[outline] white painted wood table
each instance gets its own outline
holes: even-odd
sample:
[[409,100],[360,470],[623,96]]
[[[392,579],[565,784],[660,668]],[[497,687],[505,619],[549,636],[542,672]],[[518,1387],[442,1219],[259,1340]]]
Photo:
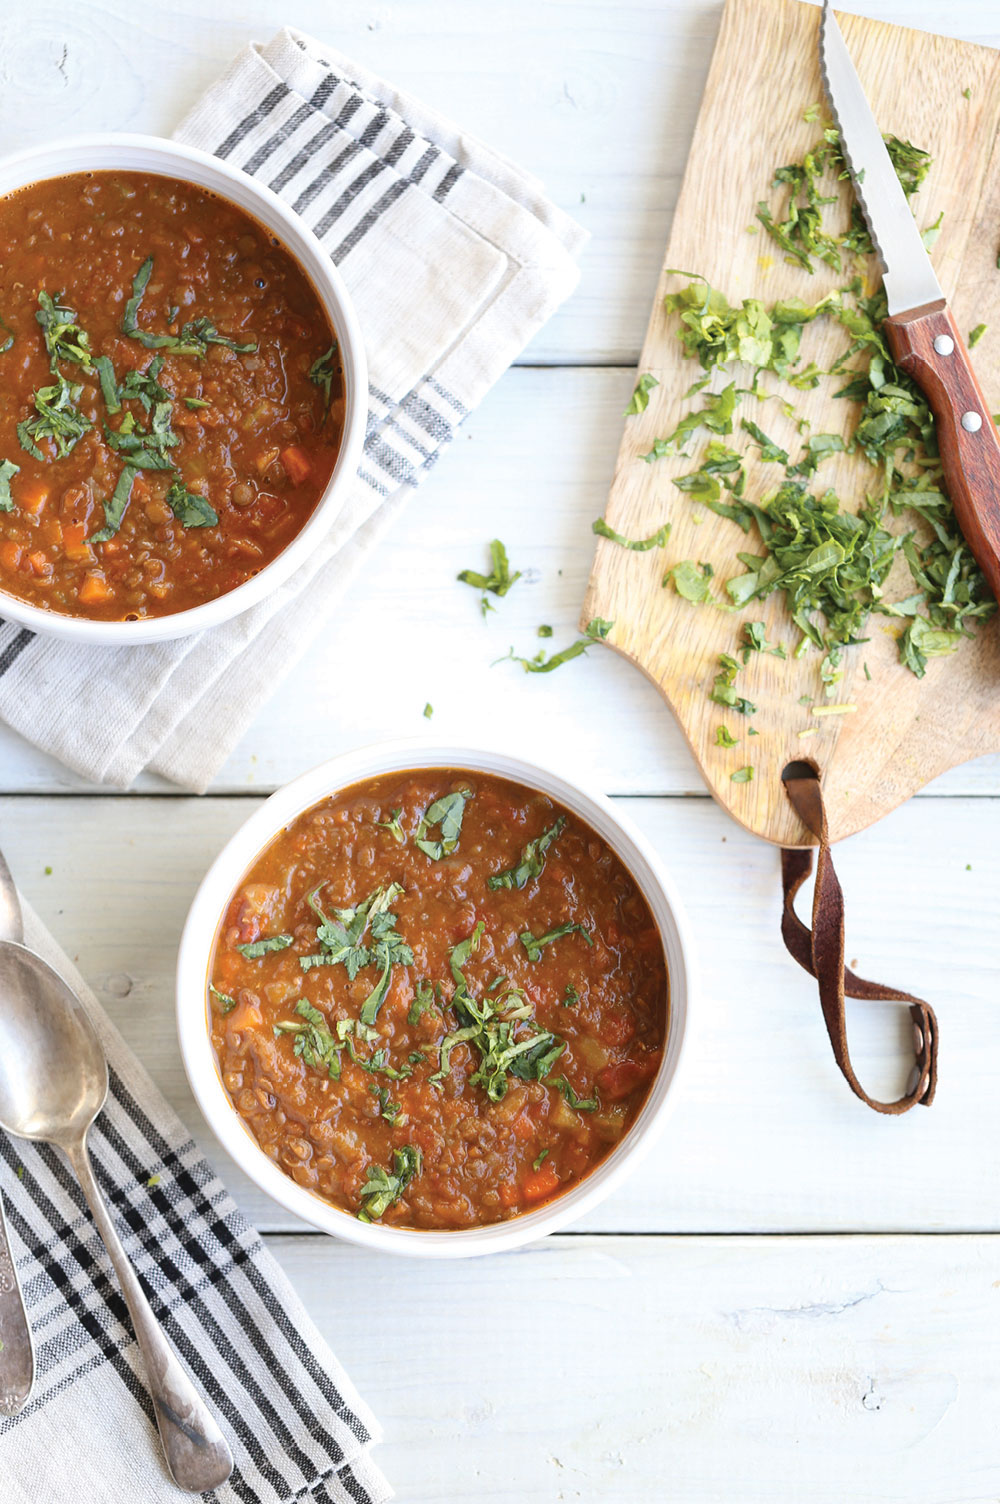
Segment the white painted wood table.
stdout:
[[[543,177],[555,198],[593,231],[579,291],[482,405],[354,590],[342,620],[281,685],[206,797],[196,800],[149,780],[125,797],[90,788],[10,735],[0,734],[0,840],[23,887],[259,1226],[387,1429],[381,1459],[404,1501],[795,1501],[966,1504],[1000,1497],[1000,998],[1000,761],[992,757],[955,771],[837,854],[849,902],[848,951],[864,974],[917,990],[938,1006],[942,1039],[938,1102],[898,1120],[876,1117],[852,1097],[833,1066],[813,987],[780,946],[778,854],[745,835],[709,801],[680,736],[652,688],[612,655],[596,652],[541,680],[490,662],[546,621],[571,640],[641,338],[721,8],[716,0],[478,0],[295,0],[131,5],[128,0],[2,0],[0,17],[0,150],[87,128],[164,132],[248,37],[264,37],[285,21],[318,34],[448,113]],[[686,896],[704,974],[687,1079],[658,1157],[578,1228],[519,1254],[449,1267],[374,1258],[292,1224],[258,1195],[215,1147],[190,1100],[173,1035],[172,971],[178,934],[195,884],[221,843],[270,788],[342,747],[397,734],[488,738],[499,728],[530,751],[570,757],[626,805],[672,866]],[[991,0],[867,0],[870,13],[1000,46],[1000,16]],[[891,1010],[854,1008],[850,1022],[858,1067],[873,1090],[893,1090],[902,1026]],[[528,577],[483,625],[474,594],[453,579],[498,534]],[[324,666],[359,642],[395,670],[393,703],[344,703]],[[800,105],[776,68],[776,108]]]

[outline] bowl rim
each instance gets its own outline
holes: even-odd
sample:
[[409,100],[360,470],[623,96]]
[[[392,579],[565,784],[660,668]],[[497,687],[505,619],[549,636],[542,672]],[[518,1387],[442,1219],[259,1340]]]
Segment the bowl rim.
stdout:
[[[184,610],[135,622],[108,622],[47,610],[24,601],[0,587],[0,615],[39,634],[98,646],[123,647],[174,640],[214,627],[250,609],[288,580],[334,523],[359,466],[366,431],[368,404],[368,371],[363,336],[352,298],[336,266],[309,226],[269,186],[208,151],[156,135],[124,132],[95,132],[66,136],[0,156],[0,197],[53,178],[88,171],[138,171],[181,179],[225,198],[277,235],[307,276],[330,321],[339,342],[345,382],[345,422],[341,447],[329,480],[306,522],[279,554],[256,575],[227,593]],[[148,161],[115,163],[114,155],[148,154]],[[11,175],[21,175],[17,186],[4,186]],[[77,159],[90,153],[99,157],[93,164]],[[37,163],[40,171],[33,176],[24,171]]]
[[[676,1098],[676,1083],[689,1046],[691,1002],[697,991],[697,968],[689,924],[676,885],[653,847],[626,814],[617,810],[609,798],[576,775],[506,750],[405,738],[352,749],[310,769],[274,792],[232,835],[210,865],[192,900],[179,944],[176,978],[176,1021],[182,1060],[196,1102],[218,1141],[260,1190],[285,1209],[319,1230],[370,1249],[414,1257],[459,1258],[513,1249],[561,1228],[604,1200],[653,1148]],[[268,1158],[238,1115],[221,1082],[207,1026],[205,981],[219,920],[233,890],[264,847],[306,809],[363,780],[390,772],[445,767],[509,778],[550,795],[590,824],[614,849],[642,890],[663,939],[670,983],[669,1030],[661,1066],[639,1115],[619,1144],[581,1183],[546,1205],[506,1221],[470,1229],[436,1230],[405,1229],[361,1222],[293,1181]]]

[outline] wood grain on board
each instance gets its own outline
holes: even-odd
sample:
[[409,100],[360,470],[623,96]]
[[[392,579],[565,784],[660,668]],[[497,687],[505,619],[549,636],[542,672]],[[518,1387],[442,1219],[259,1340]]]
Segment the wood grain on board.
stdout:
[[[738,689],[758,706],[751,738],[748,721],[709,700],[719,653],[733,651],[743,620],[764,619],[769,640],[796,646],[799,636],[778,593],[737,615],[691,604],[661,583],[665,567],[684,559],[710,562],[720,581],[743,570],[736,553],[754,547],[736,525],[700,507],[672,485],[673,478],[697,468],[704,435],[682,456],[645,463],[641,457],[703,396],[683,401],[684,393],[702,371],[682,354],[676,315],[664,311],[663,295],[686,284],[667,267],[702,274],[734,304],[751,295],[769,304],[794,295],[812,303],[850,278],[818,264],[814,274],[789,263],[765,233],[751,234],[757,200],[780,201],[770,186],[776,166],[800,158],[819,135],[820,124],[803,121],[804,110],[823,100],[817,53],[818,8],[792,0],[727,0],[640,364],[659,380],[645,414],[627,419],[606,514],[613,527],[630,536],[647,536],[668,518],[674,524],[667,549],[636,554],[599,539],[583,616],[614,620],[609,643],[653,679],[673,709],[715,797],[749,830],[781,845],[806,845],[809,839],[783,794],[780,772],[789,761],[808,757],[822,772],[834,841],[871,824],[947,768],[1000,747],[1000,638],[995,620],[951,658],[932,660],[920,681],[898,662],[898,622],[874,616],[867,644],[846,651],[836,701],[856,705],[855,713],[814,718],[799,697],[823,701],[818,651],[785,661],[758,653],[739,676]],[[992,326],[975,353],[976,370],[993,407],[1000,408],[1000,275],[995,268],[1000,230],[1000,54],[990,49],[844,14],[840,23],[880,126],[929,150],[934,163],[913,207],[922,228],[944,215],[933,259],[961,330]],[[830,380],[810,392],[793,391],[767,376],[761,388],[790,398],[815,433],[850,433],[855,413]],[[860,456],[842,455],[823,462],[812,484],[836,489],[844,505],[858,507],[878,477]],[[745,397],[739,410],[797,457],[804,442],[777,402]],[[848,338],[837,322],[821,319],[803,331],[802,360],[825,368],[844,351]],[[754,461],[751,447],[746,495],[756,500],[779,482],[781,470]],[[886,586],[888,600],[909,594],[914,587],[901,559]],[[731,379],[749,385],[749,367],[716,373],[709,390],[719,390]],[[723,720],[741,741],[729,751],[715,746],[715,729]],[[730,774],[746,764],[755,768],[752,782],[733,783]]]

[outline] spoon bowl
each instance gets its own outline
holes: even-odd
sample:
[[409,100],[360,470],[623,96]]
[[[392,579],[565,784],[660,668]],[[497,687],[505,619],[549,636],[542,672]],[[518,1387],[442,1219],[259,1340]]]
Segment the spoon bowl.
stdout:
[[91,1020],[73,991],[49,964],[20,944],[3,940],[0,949],[0,1127],[19,1137],[62,1144],[82,1137],[101,1110],[108,1092],[108,1069],[104,1051]]

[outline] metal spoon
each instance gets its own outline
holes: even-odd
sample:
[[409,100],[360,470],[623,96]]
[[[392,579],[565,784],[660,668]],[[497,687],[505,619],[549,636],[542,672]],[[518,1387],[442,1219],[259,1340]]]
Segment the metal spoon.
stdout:
[[[30,1326],[13,1259],[2,1200],[0,1196],[0,1415],[13,1416],[23,1409],[30,1396],[34,1381],[34,1355]],[[15,887],[5,860],[0,852],[0,941],[23,941],[23,921]]]
[[[84,1006],[64,981],[44,960],[18,943],[0,938],[0,1127],[19,1137],[52,1143],[63,1150],[76,1174],[120,1282],[143,1356],[168,1470],[179,1487],[199,1494],[221,1486],[232,1472],[232,1457],[220,1430],[158,1324],[119,1238],[95,1177],[86,1144],[86,1134],[104,1104],[109,1087],[105,1052]],[[10,915],[10,898],[0,881],[0,933],[5,912]]]

